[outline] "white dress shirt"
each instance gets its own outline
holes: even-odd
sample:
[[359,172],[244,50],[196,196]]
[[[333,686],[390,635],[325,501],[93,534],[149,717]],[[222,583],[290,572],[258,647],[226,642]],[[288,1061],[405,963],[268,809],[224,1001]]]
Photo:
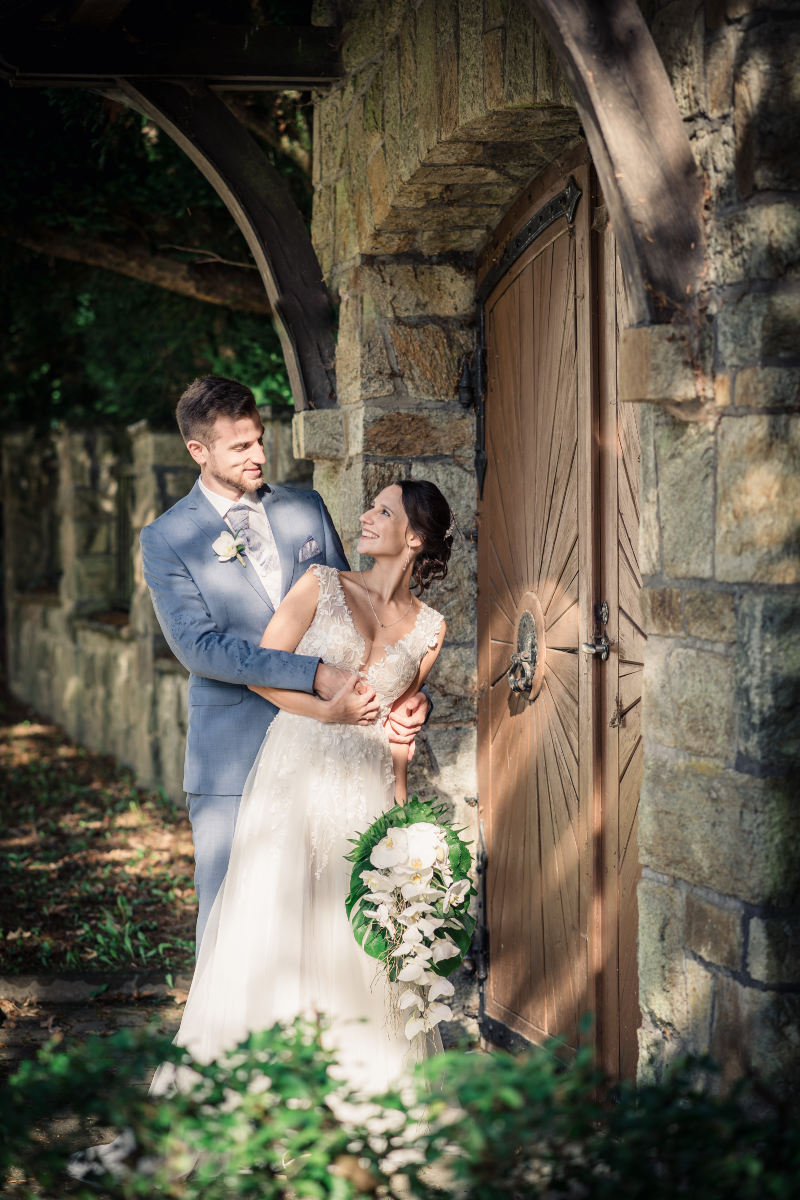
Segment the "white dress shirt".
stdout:
[[262,539],[270,565],[269,569],[265,569],[251,556],[247,557],[248,566],[252,566],[256,571],[271,601],[273,608],[277,608],[282,596],[282,575],[279,556],[273,532],[261,501],[256,493],[245,493],[237,500],[233,500],[211,491],[200,478],[199,485],[202,492],[226,523],[232,532],[236,533],[227,517],[228,511],[238,505],[245,505],[251,510],[249,525]]

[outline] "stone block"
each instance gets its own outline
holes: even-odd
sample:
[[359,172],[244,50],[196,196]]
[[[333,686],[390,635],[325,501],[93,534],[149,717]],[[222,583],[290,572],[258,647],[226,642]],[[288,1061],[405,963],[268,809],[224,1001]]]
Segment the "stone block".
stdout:
[[767,20],[754,24],[746,31],[738,57],[734,93],[734,120],[737,142],[737,182],[740,195],[746,197],[760,190],[797,190],[800,186],[800,163],[793,144],[798,119],[797,85],[797,63],[800,58],[800,23],[795,10],[794,19],[779,21]]
[[676,636],[683,633],[683,596],[680,589],[668,588],[655,589],[643,588],[640,594],[641,612],[644,630],[649,635]]
[[619,346],[619,399],[624,401],[647,402],[662,404],[697,400],[701,392],[700,367],[695,349],[691,346],[687,332],[683,328],[667,325],[627,328],[621,332]]
[[295,415],[292,426],[294,454],[296,458],[318,460],[340,460],[345,457],[347,450],[345,431],[344,415],[341,409],[303,410]]
[[527,106],[542,102],[537,95],[537,81],[534,71],[534,25],[530,11],[525,5],[510,4],[507,12],[505,47],[504,96],[505,104],[515,106]]
[[483,91],[483,60],[482,29],[483,21],[482,4],[473,0],[458,0],[458,53],[459,57],[458,84],[458,121],[462,126],[482,115],[485,110]]
[[438,324],[406,325],[396,322],[391,325],[391,337],[400,375],[410,396],[414,397],[447,400],[454,396],[458,378],[458,364],[461,356],[471,351],[475,340],[471,332],[457,327],[444,327]]
[[800,368],[794,367],[779,368],[775,367],[752,366],[740,369],[735,376],[734,402],[737,406],[744,407],[800,409]]
[[459,122],[459,67],[458,44],[458,7],[457,0],[439,0],[436,6],[436,62],[438,121],[439,134],[442,139],[447,139],[455,133]]
[[800,582],[800,528],[796,517],[800,507],[800,418],[796,415],[750,415],[739,417],[722,417],[718,434],[716,547],[716,578],[731,582],[743,581],[786,584]]
[[655,408],[651,405],[643,404],[640,414],[640,520],[638,545],[640,570],[645,578],[661,574],[661,538],[658,508],[658,481],[655,452]]
[[721,286],[757,279],[796,280],[800,275],[800,263],[798,259],[798,246],[800,242],[800,213],[796,205],[784,201],[768,204],[744,207],[717,216],[710,226],[710,249],[711,279]]
[[713,430],[704,424],[683,422],[663,418],[655,427],[654,437],[657,466],[658,493],[664,573],[674,578],[698,577],[707,578],[712,576],[714,541],[714,465],[715,451]]
[[658,1021],[669,1023],[673,1014],[672,997],[682,986],[684,960],[683,941],[685,919],[683,890],[671,884],[642,876],[637,889],[639,919],[638,960],[640,1005]]
[[459,227],[452,229],[435,229],[422,231],[419,236],[419,248],[424,255],[445,254],[454,252],[473,253],[479,249],[485,239],[483,228],[465,227]]
[[660,8],[652,22],[652,33],[670,80],[681,115],[686,120],[705,111],[704,27],[705,23],[703,7],[694,0],[674,0]]
[[678,646],[669,654],[668,667],[676,745],[680,748],[713,760],[732,761],[734,753],[734,703],[735,699],[734,660],[716,653]]
[[[469,722],[476,720],[477,690],[477,663],[474,641],[467,645],[453,644],[449,635],[449,620],[448,633],[443,647],[429,677],[432,698],[434,703],[434,715],[436,723]],[[448,613],[442,612],[446,620]]]
[[748,763],[757,764],[759,773],[796,778],[800,756],[800,596],[796,593],[759,594],[747,593],[740,600],[736,664],[739,718],[738,737],[739,754]]
[[368,161],[366,171],[366,182],[370,192],[375,224],[381,225],[390,208],[387,188],[387,167],[384,149],[380,146]]
[[476,555],[474,545],[456,537],[446,579],[434,583],[426,594],[426,601],[447,619],[447,640],[456,643],[465,644],[474,640],[477,608]]
[[351,72],[377,57],[383,49],[384,39],[384,20],[385,6],[381,4],[371,4],[366,6],[356,7],[351,18],[345,25],[342,32],[342,63],[346,71]]
[[500,108],[504,102],[504,42],[505,36],[503,28],[495,28],[483,33],[484,94],[486,106],[490,109]]
[[686,625],[686,631],[689,636],[717,642],[733,642],[736,638],[734,597],[728,593],[691,589],[687,589],[684,594]]
[[723,27],[717,35],[705,41],[705,66],[706,108],[709,116],[716,119],[724,116],[731,112],[733,104],[733,84],[735,72],[736,55],[739,48],[740,38],[738,31],[730,27]]
[[453,317],[471,316],[474,310],[475,296],[474,272],[450,264],[398,263],[376,261],[370,266],[362,265],[354,276],[353,287],[362,289],[370,295],[378,310],[383,314],[395,317],[430,316]]
[[647,732],[648,742],[666,746],[676,746],[676,729],[668,660],[672,641],[651,635],[646,646],[642,691],[642,715],[643,727]]
[[476,756],[476,735],[474,724],[437,725],[435,710],[431,720],[417,739],[415,756],[409,766],[409,792],[417,792],[426,799],[434,797],[454,807],[466,796],[474,796],[477,792],[475,768]]
[[[417,40],[416,13],[405,4],[405,10],[397,33],[399,64],[400,109],[404,124],[411,114],[415,113],[418,95],[418,82],[416,70],[417,58],[416,54]],[[414,124],[409,120],[407,124]]]
[[736,181],[736,147],[733,123],[729,121],[713,122],[694,122],[691,137],[691,149],[707,191],[710,210],[716,212],[736,204],[739,200]]
[[715,1010],[710,1048],[711,1055],[722,1067],[719,1085],[724,1089],[746,1074],[752,1074],[772,1091],[784,1096],[797,1096],[800,1073],[800,995],[771,992],[749,987],[733,978],[720,976],[717,981]]
[[424,0],[417,11],[416,68],[417,90],[417,113],[418,155],[422,161],[436,145],[438,134],[437,94],[438,84],[436,73],[436,0]]
[[352,294],[348,287],[343,287],[336,363],[338,396],[342,404],[358,403],[367,398],[391,395],[395,392],[395,374],[389,361],[383,334],[371,298],[356,291]]
[[758,363],[765,358],[791,358],[796,354],[800,324],[800,296],[793,290],[776,290],[772,292],[747,293],[737,300],[731,300],[721,308],[716,321],[718,358],[727,369]]
[[723,894],[755,903],[792,903],[800,894],[800,836],[791,786],[784,782],[748,776],[715,763],[700,760],[670,761],[649,748],[646,758],[641,797],[638,835],[641,861],[654,869]]
[[370,409],[364,415],[362,448],[365,453],[395,457],[416,457],[430,455],[447,455],[471,445],[474,437],[474,422],[471,415],[442,411],[438,406],[433,412],[424,409],[386,411],[382,409]]
[[754,917],[750,920],[747,953],[746,970],[752,978],[769,985],[800,985],[800,932],[797,913],[784,917]]
[[741,908],[735,907],[722,907],[709,901],[692,890],[686,895],[685,942],[688,949],[708,962],[721,966],[731,971],[739,971],[742,967],[743,941],[743,921]]

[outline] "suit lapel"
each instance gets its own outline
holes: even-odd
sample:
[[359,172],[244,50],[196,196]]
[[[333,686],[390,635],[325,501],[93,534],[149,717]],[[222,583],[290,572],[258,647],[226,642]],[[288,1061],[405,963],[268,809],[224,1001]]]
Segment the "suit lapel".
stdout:
[[[208,542],[208,556],[213,556],[211,545],[223,531],[228,531],[228,526],[199,488],[199,484],[195,484],[188,498],[189,515]],[[216,562],[216,570],[229,572],[236,571],[250,585],[267,608],[273,612],[273,607],[268,595],[254,567],[244,567],[234,558],[228,562]]]
[[267,518],[270,524],[278,552],[281,566],[281,599],[285,596],[291,585],[294,571],[294,540],[292,530],[294,522],[293,505],[274,488],[263,496],[262,500]]

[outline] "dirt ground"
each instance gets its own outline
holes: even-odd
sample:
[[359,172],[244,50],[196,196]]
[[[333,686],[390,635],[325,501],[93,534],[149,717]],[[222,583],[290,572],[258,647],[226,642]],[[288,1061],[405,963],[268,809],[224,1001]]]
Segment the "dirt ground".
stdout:
[[36,715],[2,689],[0,693],[0,790],[2,821],[0,832],[0,974],[88,973],[135,967],[175,975],[192,967],[195,911],[192,844],[187,813],[164,796],[136,788],[130,773],[113,760],[71,743],[60,728]]

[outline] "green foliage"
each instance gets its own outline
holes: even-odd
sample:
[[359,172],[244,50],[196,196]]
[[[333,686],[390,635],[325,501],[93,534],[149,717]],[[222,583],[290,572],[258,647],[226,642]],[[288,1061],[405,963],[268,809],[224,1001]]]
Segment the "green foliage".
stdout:
[[[143,251],[195,262],[197,255],[181,248],[192,247],[231,262],[250,262],[249,254],[235,224],[212,187],[173,142],[135,112],[85,91],[30,92],[5,89],[0,90],[0,120],[3,124],[4,187],[0,190],[0,325],[4,332],[0,357],[0,420],[5,428],[17,421],[47,426],[59,420],[92,423],[101,420],[126,424],[145,417],[158,426],[173,427],[174,404],[187,381],[199,374],[218,373],[240,378],[253,388],[259,403],[285,403],[292,399],[279,341],[269,319],[185,298],[161,288],[106,271],[33,253],[14,242],[15,231],[47,227],[122,245],[133,242]],[[263,147],[294,188],[296,201],[307,208],[307,195],[294,166]]]
[[[760,1114],[754,1116],[753,1097],[741,1084],[726,1096],[714,1096],[701,1083],[714,1075],[707,1060],[681,1060],[662,1083],[610,1088],[585,1051],[566,1063],[558,1043],[518,1057],[451,1051],[421,1065],[410,1088],[390,1092],[368,1105],[338,1106],[348,1096],[329,1076],[334,1056],[322,1047],[320,1027],[299,1021],[255,1034],[222,1063],[200,1067],[162,1038],[131,1031],[69,1047],[53,1042],[14,1075],[0,1097],[0,1172],[20,1171],[44,1198],[63,1194],[63,1167],[68,1151],[89,1141],[85,1128],[63,1135],[66,1115],[134,1131],[139,1154],[113,1188],[115,1195],[217,1200],[227,1197],[359,1199],[383,1193],[398,1169],[406,1175],[406,1194],[419,1200],[519,1200],[559,1194],[603,1200],[671,1200],[680,1195],[712,1200],[789,1200],[800,1186],[800,1145],[790,1111],[759,1096]],[[141,1082],[158,1061],[182,1063],[192,1071],[177,1095],[156,1102],[144,1096]]]

